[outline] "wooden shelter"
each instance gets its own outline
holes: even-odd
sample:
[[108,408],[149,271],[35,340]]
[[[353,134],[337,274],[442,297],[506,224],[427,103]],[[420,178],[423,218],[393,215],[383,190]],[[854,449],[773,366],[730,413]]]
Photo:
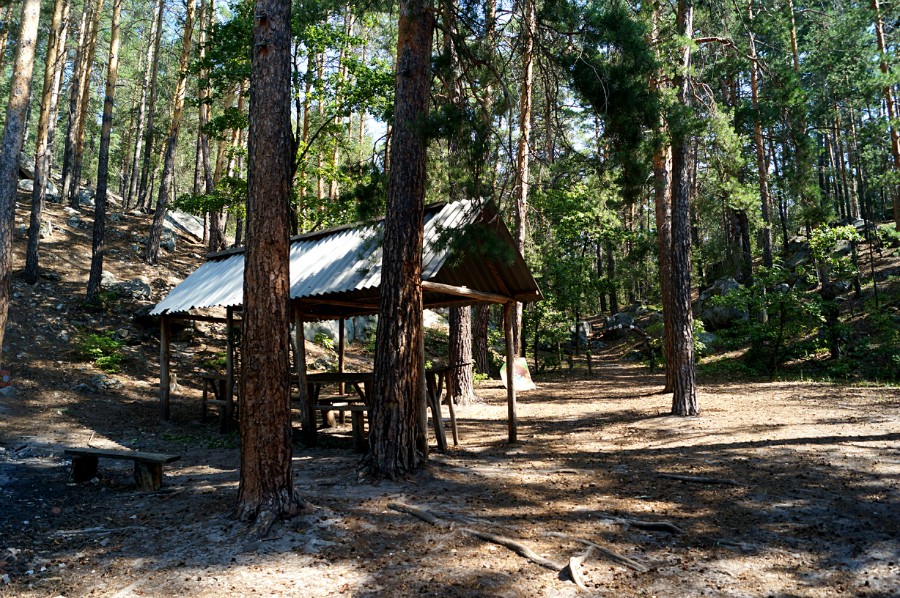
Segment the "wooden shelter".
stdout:
[[[430,205],[425,208],[422,282],[423,308],[431,308],[493,303],[504,305],[507,364],[513,364],[512,317],[516,302],[539,301],[541,294],[508,229],[493,209],[473,200]],[[379,308],[382,253],[380,239],[383,229],[383,219],[292,237],[290,249],[290,290],[299,350],[303,351],[303,322],[342,319],[353,316],[377,314]],[[208,255],[206,262],[171,291],[150,313],[161,316],[160,375],[160,402],[162,419],[169,418],[170,321],[174,319],[228,322],[229,342],[225,385],[226,401],[230,404],[234,383],[232,330],[243,301],[243,248]],[[515,391],[512,382],[512,367],[507,367],[509,441],[516,440]],[[225,318],[203,315],[211,308],[225,308]],[[304,388],[305,366],[298,365],[299,384]]]

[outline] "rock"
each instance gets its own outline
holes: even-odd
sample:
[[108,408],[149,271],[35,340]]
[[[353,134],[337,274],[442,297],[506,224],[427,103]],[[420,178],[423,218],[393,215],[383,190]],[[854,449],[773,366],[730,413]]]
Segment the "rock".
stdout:
[[63,210],[65,213],[71,216],[80,214],[80,213],[77,209],[73,208],[70,206],[66,206]]
[[702,332],[697,335],[697,340],[704,345],[705,349],[700,351],[700,355],[707,355],[713,353],[715,347],[719,340],[719,336],[710,332]]
[[20,178],[34,180],[34,166],[35,160],[34,155],[30,156],[24,152],[19,154],[18,162]]
[[120,281],[113,273],[104,270],[101,274],[101,287],[109,288],[119,283]]
[[114,279],[112,283],[106,284],[101,281],[101,285],[111,290],[115,290],[120,296],[133,299],[149,299],[152,293],[151,287],[148,281],[142,277],[138,277],[130,280],[122,282]]
[[852,254],[852,245],[849,241],[843,240],[839,240],[836,245],[832,252],[835,257],[843,257]]
[[579,321],[577,324],[570,327],[570,333],[571,343],[574,347],[577,334],[578,346],[583,348],[588,346],[588,340],[592,332],[590,323],[583,321]]
[[71,388],[74,392],[83,393],[93,393],[97,392],[97,389],[87,384],[83,383],[80,383]]
[[160,329],[160,316],[149,315],[155,306],[151,305],[146,306],[143,306],[134,311],[132,317],[132,323],[140,329],[145,330],[158,332]]
[[192,236],[197,242],[202,241],[204,226],[203,220],[192,215],[178,211],[167,211],[164,224],[165,230],[171,231],[172,233],[179,232]]
[[122,215],[116,212],[114,212],[107,215],[107,222],[114,223],[118,223],[122,221]]
[[123,328],[118,330],[117,330],[115,334],[117,338],[124,340],[130,338],[131,334],[131,332],[127,329]]
[[160,243],[160,247],[170,252],[174,252],[176,249],[176,239],[174,233],[170,231],[164,231]]
[[23,236],[26,236],[28,231],[28,227],[24,224],[22,224],[17,227],[17,233]]
[[748,318],[749,314],[734,307],[717,305],[712,305],[710,301],[713,297],[724,297],[738,290],[741,286],[734,278],[724,277],[716,281],[699,296],[697,307],[697,315],[703,322],[707,330],[713,331],[729,327],[739,320]]
[[626,328],[633,325],[634,321],[632,316],[624,312],[619,312],[607,318],[604,328],[608,330],[619,328]]
[[67,225],[72,228],[77,228],[81,225],[82,221],[78,215],[72,215],[67,222]]
[[321,358],[316,359],[312,366],[312,369],[317,370],[323,370],[327,371],[332,369],[333,365],[332,361],[324,357],[319,357]]
[[29,194],[33,192],[34,188],[34,184],[33,180],[29,179],[19,179],[17,186],[18,191]]
[[57,201],[60,193],[59,188],[50,180],[46,180],[45,191],[46,197],[48,200],[52,196],[56,198],[56,199],[52,201]]
[[16,387],[12,386],[7,386],[0,388],[0,396],[8,398],[16,397],[18,394]]
[[101,391],[116,389],[121,388],[124,386],[121,381],[104,374],[99,374],[94,376],[90,380],[90,385],[94,387],[96,390]]
[[91,207],[95,206],[94,205],[94,190],[89,188],[84,188],[79,191],[77,196],[79,205],[83,205]]

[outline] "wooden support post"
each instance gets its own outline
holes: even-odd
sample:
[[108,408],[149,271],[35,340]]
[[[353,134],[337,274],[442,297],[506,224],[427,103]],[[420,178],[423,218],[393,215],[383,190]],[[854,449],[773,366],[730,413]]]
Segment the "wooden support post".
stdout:
[[160,343],[160,401],[161,419],[165,421],[169,419],[170,415],[169,405],[170,397],[170,343],[171,329],[169,320],[164,314],[160,319],[161,332]]
[[508,417],[508,432],[509,442],[513,443],[517,441],[516,401],[516,394],[514,386],[514,375],[515,351],[513,333],[513,315],[516,308],[516,302],[509,302],[504,305],[504,323],[506,354],[506,361]]
[[[339,322],[338,365],[338,373],[344,373],[345,345],[345,319],[340,317]],[[345,385],[342,381],[339,385],[339,393],[343,395],[345,392]]]
[[72,480],[77,483],[89,481],[97,476],[98,468],[98,457],[94,456],[73,456],[72,461],[73,466],[72,471]]
[[301,409],[301,423],[304,441],[307,446],[316,446],[316,417],[314,407],[315,400],[309,394],[307,382],[305,337],[301,306],[297,305],[294,311],[295,339],[297,359],[296,366],[296,373],[298,380],[298,387]]
[[220,432],[223,433],[227,432],[233,418],[234,388],[234,315],[232,307],[226,307],[226,337],[227,341],[226,360],[226,376],[224,394],[223,400],[225,401],[224,412],[224,418],[220,419]]
[[417,424],[415,434],[415,440],[417,449],[421,452],[423,458],[427,459],[429,452],[427,436],[427,423],[428,393],[426,379],[425,356],[424,333],[420,335],[420,341],[418,349],[419,355],[418,379],[419,385],[419,391],[416,404],[416,408]]

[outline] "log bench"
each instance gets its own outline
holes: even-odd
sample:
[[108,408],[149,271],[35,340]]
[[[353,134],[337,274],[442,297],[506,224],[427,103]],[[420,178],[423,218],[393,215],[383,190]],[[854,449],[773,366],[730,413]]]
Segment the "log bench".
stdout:
[[64,450],[64,455],[72,457],[72,473],[73,481],[78,482],[88,481],[97,476],[99,458],[129,460],[134,461],[134,477],[138,489],[144,491],[155,491],[160,489],[162,484],[162,465],[179,460],[181,456],[164,454],[112,449],[80,448],[73,448]]
[[351,416],[352,432],[354,451],[362,453],[367,452],[367,445],[365,437],[364,420],[364,415],[370,408],[363,404],[354,404],[343,402],[334,402],[329,404],[318,403],[314,405],[314,410],[322,411],[323,417],[326,413],[333,412],[337,412],[341,413],[350,412]]

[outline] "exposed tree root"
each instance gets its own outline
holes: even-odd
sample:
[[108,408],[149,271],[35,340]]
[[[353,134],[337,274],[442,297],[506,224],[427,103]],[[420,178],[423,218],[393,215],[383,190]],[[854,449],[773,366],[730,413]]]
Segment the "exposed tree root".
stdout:
[[719,478],[688,475],[679,474],[659,473],[659,477],[693,483],[716,485],[723,485],[740,486],[743,485],[734,480]]

